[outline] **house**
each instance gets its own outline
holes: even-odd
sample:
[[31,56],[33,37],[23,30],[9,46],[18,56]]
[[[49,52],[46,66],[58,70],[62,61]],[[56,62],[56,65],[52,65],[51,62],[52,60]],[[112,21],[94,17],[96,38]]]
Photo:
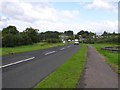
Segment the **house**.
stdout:
[[60,40],[62,41],[66,41],[67,39],[69,37],[64,34],[60,34],[62,35],[59,35]]

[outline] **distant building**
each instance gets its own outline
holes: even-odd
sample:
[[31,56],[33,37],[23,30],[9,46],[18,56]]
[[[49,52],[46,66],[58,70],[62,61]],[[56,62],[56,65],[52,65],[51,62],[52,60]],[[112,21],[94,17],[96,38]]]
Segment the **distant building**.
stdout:
[[59,35],[60,40],[62,41],[66,41],[67,39],[69,37],[64,34],[60,34],[62,35]]
[[81,37],[83,36],[79,35],[79,41],[86,41],[88,39]]

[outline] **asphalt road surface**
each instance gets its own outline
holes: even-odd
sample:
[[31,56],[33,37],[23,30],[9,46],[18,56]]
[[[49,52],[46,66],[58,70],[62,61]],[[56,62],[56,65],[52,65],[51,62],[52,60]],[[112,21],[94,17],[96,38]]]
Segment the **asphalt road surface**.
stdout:
[[118,76],[105,61],[103,57],[97,52],[96,51],[93,47],[89,46],[88,45],[87,59],[85,67],[85,71],[81,79],[81,80],[78,85],[77,88],[118,88]]
[[39,82],[52,72],[59,66],[65,62],[68,59],[76,52],[79,50],[80,46],[78,45],[69,45],[67,46],[61,46],[48,49],[43,50],[39,50],[25,53],[11,55],[3,57],[2,60],[3,65],[1,67],[0,65],[0,69],[2,69],[2,84],[3,88],[31,88],[33,87]]

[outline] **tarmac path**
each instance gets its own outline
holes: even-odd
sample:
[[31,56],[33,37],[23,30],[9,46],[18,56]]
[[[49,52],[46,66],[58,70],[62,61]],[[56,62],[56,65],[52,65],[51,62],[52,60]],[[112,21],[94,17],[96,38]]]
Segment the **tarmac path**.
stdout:
[[118,74],[113,71],[110,66],[106,63],[102,57],[92,46],[88,45],[88,47],[87,45],[88,49],[86,61],[84,73],[80,80],[80,81],[77,86],[77,88],[118,88]]

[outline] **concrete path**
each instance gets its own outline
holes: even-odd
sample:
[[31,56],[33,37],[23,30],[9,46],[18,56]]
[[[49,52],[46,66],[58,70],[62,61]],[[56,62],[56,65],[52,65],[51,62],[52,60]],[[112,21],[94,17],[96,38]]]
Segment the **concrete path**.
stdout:
[[118,88],[118,76],[110,67],[103,59],[101,55],[96,52],[96,50],[92,47],[88,45],[87,59],[85,67],[84,75],[81,78],[80,82],[78,84],[77,88]]

